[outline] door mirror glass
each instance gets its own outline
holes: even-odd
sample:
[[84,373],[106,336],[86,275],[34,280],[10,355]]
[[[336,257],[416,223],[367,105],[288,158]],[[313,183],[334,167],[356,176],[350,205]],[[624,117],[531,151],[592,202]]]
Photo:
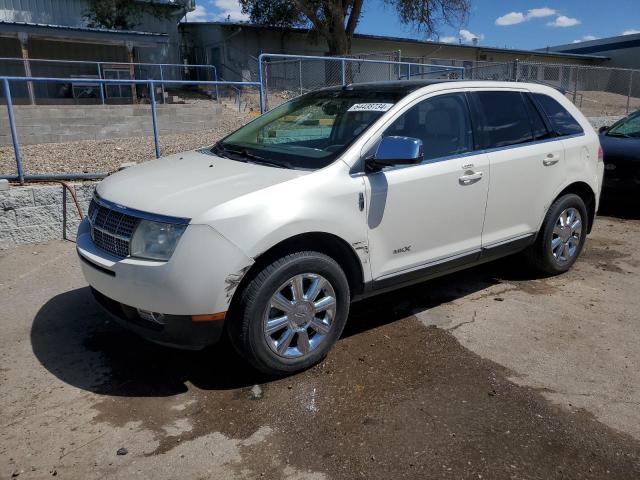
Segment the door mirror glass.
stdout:
[[399,136],[387,136],[382,139],[378,146],[375,154],[368,162],[369,170],[378,170],[384,167],[405,164],[416,164],[421,162],[424,157],[422,140],[416,138]]

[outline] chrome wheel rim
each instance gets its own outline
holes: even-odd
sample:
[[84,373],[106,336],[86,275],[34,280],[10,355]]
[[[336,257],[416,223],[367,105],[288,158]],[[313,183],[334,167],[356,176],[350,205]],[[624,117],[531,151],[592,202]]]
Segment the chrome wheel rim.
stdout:
[[551,248],[554,258],[557,263],[562,265],[567,263],[575,257],[578,251],[582,234],[582,219],[578,210],[574,208],[568,208],[562,211],[555,224],[551,240]]
[[334,289],[328,280],[320,275],[311,273],[304,273],[294,276],[282,284],[271,297],[264,314],[264,337],[272,351],[280,357],[289,358],[300,358],[308,355],[320,346],[329,334],[333,326],[336,309],[336,297]]

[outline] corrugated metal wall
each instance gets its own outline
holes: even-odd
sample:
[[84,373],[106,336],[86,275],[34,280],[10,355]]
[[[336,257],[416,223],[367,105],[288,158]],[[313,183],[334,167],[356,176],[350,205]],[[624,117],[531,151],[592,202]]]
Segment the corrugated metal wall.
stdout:
[[[0,0],[0,21],[13,22],[21,22],[64,26],[85,27],[87,22],[84,16],[88,6],[88,0]],[[150,15],[143,15],[136,21],[140,22],[134,27],[134,30],[157,33],[164,33],[169,35],[169,45],[156,48],[142,48],[136,49],[136,60],[141,62],[160,63],[181,63],[180,47],[181,39],[177,26],[177,18],[157,18]],[[85,45],[75,48],[73,43],[69,43],[62,49],[50,53],[46,52],[38,53],[33,52],[31,56],[35,58],[48,58],[98,60],[117,60],[126,61],[126,58],[120,58],[120,49],[106,48],[106,52],[99,49],[91,52],[90,58],[87,58],[87,50]]]
[[22,22],[71,26],[85,26],[83,15],[87,7],[87,2],[84,0],[0,0],[0,20],[11,22]]

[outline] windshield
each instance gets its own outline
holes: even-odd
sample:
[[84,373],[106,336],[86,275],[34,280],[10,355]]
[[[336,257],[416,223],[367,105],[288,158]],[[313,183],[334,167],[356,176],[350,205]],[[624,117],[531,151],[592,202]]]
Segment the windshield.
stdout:
[[213,148],[214,153],[234,159],[288,168],[315,170],[329,165],[370,126],[396,103],[403,95],[397,92],[383,92],[356,90],[324,90],[310,93],[299,97],[277,107],[226,137]]
[[639,111],[621,120],[617,123],[612,126],[606,133],[607,135],[612,136],[616,136],[640,138],[640,111]]

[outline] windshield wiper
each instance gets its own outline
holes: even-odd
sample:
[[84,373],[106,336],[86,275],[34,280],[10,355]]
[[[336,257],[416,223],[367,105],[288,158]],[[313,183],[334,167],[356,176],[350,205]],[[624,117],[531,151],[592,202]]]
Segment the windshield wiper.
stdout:
[[627,138],[631,138],[631,136],[627,134],[615,132],[607,132],[606,134],[607,136],[618,137]]
[[[272,166],[279,168],[287,168],[291,169],[294,167],[290,164],[285,162],[278,162],[267,159],[251,152],[244,148],[229,148],[224,146],[220,143],[217,143],[214,147],[216,150],[224,154],[227,158],[232,158],[228,155],[238,155],[246,159],[250,159],[252,163]],[[241,160],[246,162],[249,160]]]

